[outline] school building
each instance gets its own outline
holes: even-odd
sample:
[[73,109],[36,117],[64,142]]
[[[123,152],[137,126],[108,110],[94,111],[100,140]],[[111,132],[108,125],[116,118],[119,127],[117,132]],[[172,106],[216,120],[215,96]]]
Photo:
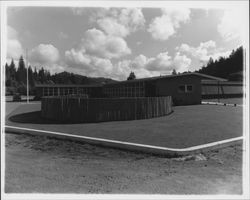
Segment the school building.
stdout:
[[[174,105],[185,105],[200,104],[202,97],[204,94],[202,83],[205,81],[216,84],[216,87],[220,83],[224,83],[228,80],[212,76],[202,74],[194,72],[195,73],[186,73],[182,74],[161,76],[116,82],[114,83],[95,85],[60,85],[56,84],[50,85],[37,85],[37,97],[50,96],[80,95],[88,95],[89,98],[112,98],[135,97],[151,97],[168,96],[172,96],[172,98]],[[242,85],[241,87],[241,93],[242,91]]]

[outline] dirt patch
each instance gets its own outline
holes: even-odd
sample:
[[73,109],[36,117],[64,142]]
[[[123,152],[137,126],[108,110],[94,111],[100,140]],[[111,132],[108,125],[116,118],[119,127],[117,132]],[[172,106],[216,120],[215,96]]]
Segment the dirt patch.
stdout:
[[88,144],[59,140],[46,137],[11,134],[6,134],[6,162],[5,191],[8,193],[31,193],[35,192],[46,193],[109,193],[124,194],[128,193],[139,194],[242,194],[242,145],[236,145],[214,151],[210,151],[203,154],[193,155],[192,159],[182,159],[160,157],[146,154],[130,152],[109,148],[100,147]]

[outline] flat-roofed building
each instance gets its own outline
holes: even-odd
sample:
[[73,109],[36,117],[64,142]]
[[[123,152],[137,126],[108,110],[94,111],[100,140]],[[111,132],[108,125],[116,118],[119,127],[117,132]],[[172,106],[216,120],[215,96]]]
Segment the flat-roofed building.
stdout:
[[48,96],[53,96],[76,95],[87,95],[91,98],[112,98],[135,97],[151,97],[168,96],[172,96],[173,102],[176,105],[185,105],[200,104],[202,97],[202,80],[226,81],[226,79],[206,75],[198,73],[184,73],[182,74],[162,76],[146,78],[123,81],[119,81],[114,83],[110,83],[101,85],[60,85],[56,84],[48,85],[37,85],[37,97]]
[[218,78],[219,77],[210,76],[198,73],[185,73],[183,74],[162,76],[131,80],[118,82],[114,83],[106,84],[103,87],[103,92],[105,96],[110,98],[125,97],[141,97],[164,96],[172,96],[173,101],[175,105],[180,105],[201,104],[201,97],[202,90],[201,81],[205,79],[207,80],[226,81],[226,79]]

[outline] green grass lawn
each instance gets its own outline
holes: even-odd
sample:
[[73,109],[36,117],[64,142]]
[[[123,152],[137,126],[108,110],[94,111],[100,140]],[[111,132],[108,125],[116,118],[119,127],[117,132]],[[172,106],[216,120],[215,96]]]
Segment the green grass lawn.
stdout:
[[60,124],[45,120],[40,118],[40,114],[41,104],[21,104],[16,108],[16,104],[8,103],[6,105],[7,114],[10,113],[6,118],[6,125],[8,125],[54,131],[79,135],[109,139],[130,142],[174,148],[183,148],[207,143],[242,136],[242,127],[243,123],[242,118],[242,107],[221,106],[211,105],[206,105],[184,106],[174,107],[174,112],[167,116],[157,118],[141,120],[106,122],[101,123],[71,124]]

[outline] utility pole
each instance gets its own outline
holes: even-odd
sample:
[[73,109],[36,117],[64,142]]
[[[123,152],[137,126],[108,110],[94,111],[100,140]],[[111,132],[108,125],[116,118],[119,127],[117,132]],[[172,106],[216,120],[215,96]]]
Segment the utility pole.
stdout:
[[26,49],[26,59],[27,73],[27,103],[29,103],[29,84],[28,71],[28,49]]

